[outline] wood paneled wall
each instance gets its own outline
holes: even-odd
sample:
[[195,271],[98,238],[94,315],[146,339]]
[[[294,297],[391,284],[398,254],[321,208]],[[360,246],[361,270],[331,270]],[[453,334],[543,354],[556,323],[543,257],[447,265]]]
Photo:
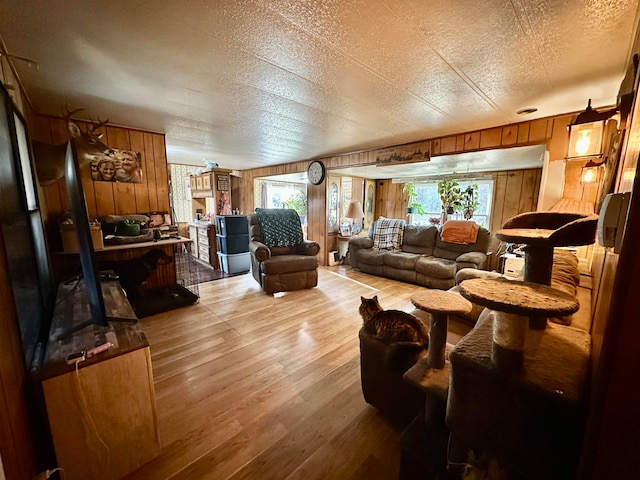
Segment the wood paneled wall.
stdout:
[[[625,131],[615,191],[619,193],[631,192],[630,206],[625,227],[623,247],[620,254],[615,253],[609,248],[596,247],[593,259],[593,279],[592,366],[593,379],[589,418],[583,452],[580,477],[587,480],[605,478],[637,478],[640,474],[640,466],[637,461],[637,442],[633,433],[640,428],[640,415],[637,410],[640,403],[640,390],[634,384],[640,365],[638,302],[640,295],[640,254],[638,247],[640,240],[640,188],[638,162],[640,155],[640,104],[637,93],[640,86],[640,80],[634,67],[635,74],[633,107],[628,119],[622,119],[621,126]],[[637,31],[632,54],[640,54],[640,31]]]
[[[97,131],[103,134],[102,141],[110,147],[120,149],[133,150],[141,153],[143,180],[141,184],[135,184],[112,182],[93,182],[88,168],[81,172],[88,213],[91,219],[114,214],[120,215],[158,211],[169,211],[169,198],[168,171],[164,135],[108,125]],[[62,213],[69,208],[65,182],[62,178],[57,183],[40,187],[41,193],[40,197],[50,244],[54,251],[60,249],[59,235],[57,231],[57,223]],[[62,118],[36,115],[30,118],[30,132],[32,139],[57,146],[64,143],[70,138],[66,122]],[[75,121],[81,129],[87,128],[87,122]]]
[[[506,220],[517,214],[536,210],[542,172],[542,168],[532,169],[503,171],[490,173],[494,180],[494,195],[490,231],[494,232],[500,228]],[[390,179],[376,180],[375,218],[382,216],[389,218],[405,218],[407,199],[403,191],[403,183],[393,183]],[[308,238],[319,242],[325,253],[334,247],[334,242],[327,238],[326,228],[318,228],[321,223],[324,227],[326,223],[324,208],[326,201],[325,183],[319,186],[308,185]],[[247,188],[243,184],[243,192],[247,192]],[[324,195],[323,199],[317,198],[320,194]],[[243,174],[243,179],[247,179],[248,175]]]
[[393,183],[390,179],[376,180],[376,195],[374,213],[374,220],[382,216],[389,218],[407,219],[406,206],[407,202],[403,193],[403,184]]
[[[568,143],[566,126],[574,119],[576,115],[562,115],[525,122],[431,139],[432,156],[538,144],[546,144],[551,160],[563,161]],[[518,185],[518,195],[524,194],[524,198],[518,197],[517,204],[504,202],[498,204],[499,214],[494,216],[496,223],[505,220],[511,211],[523,212],[529,205],[535,210],[540,182],[540,173],[519,175],[512,171],[505,174],[504,178],[498,179],[499,186],[504,187],[504,194],[515,195],[514,185]],[[308,186],[308,238],[319,242],[324,253],[320,261],[326,264],[326,255],[328,243],[326,228],[325,209],[326,199],[325,182],[321,186]],[[311,160],[297,162],[242,171],[242,194],[240,208],[242,212],[252,212],[254,203],[253,194],[253,179],[257,177],[305,172]],[[401,184],[392,184],[390,180],[378,180],[376,190],[375,214],[376,218],[382,215],[395,218],[405,218],[406,198],[403,194]],[[339,171],[340,168],[375,164],[375,159],[379,149],[321,158],[327,169]]]
[[499,230],[508,219],[519,214],[536,210],[542,170],[540,167],[536,169],[530,169],[493,172],[494,186],[494,194],[490,230],[492,232]]

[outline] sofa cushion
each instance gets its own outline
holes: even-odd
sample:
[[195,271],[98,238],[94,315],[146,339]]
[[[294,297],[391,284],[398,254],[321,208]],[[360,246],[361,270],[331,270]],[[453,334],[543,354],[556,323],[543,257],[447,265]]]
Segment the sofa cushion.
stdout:
[[277,246],[284,247],[300,244],[303,240],[303,234],[299,216],[295,210],[291,209],[270,209],[256,208],[255,210],[258,218],[262,235],[262,242],[269,247]]
[[487,255],[483,252],[467,252],[462,254],[456,258],[456,262],[458,265],[458,270],[469,267],[476,268],[482,268],[487,257]]
[[432,255],[434,248],[438,231],[436,227],[421,227],[413,225],[405,226],[402,247],[402,251],[410,253],[429,255]]
[[417,261],[415,265],[416,271],[425,275],[440,279],[454,279],[457,270],[456,261],[435,257],[426,257],[422,256]]
[[271,275],[317,269],[318,265],[318,260],[316,256],[296,255],[283,255],[281,256],[273,256],[260,264],[261,273],[268,275]]
[[451,278],[447,279],[442,279],[436,278],[432,276],[416,272],[416,279],[415,283],[422,286],[433,289],[447,290],[455,285],[455,280]]
[[361,249],[363,250],[358,250],[356,254],[358,263],[376,266],[382,266],[384,263],[384,255],[389,252],[373,249]]
[[[371,275],[386,276],[385,271],[384,273],[385,266],[383,265],[373,265],[364,263],[360,265],[360,271],[364,273],[371,274]],[[388,268],[390,267],[385,267]]]
[[293,246],[288,246],[282,247],[274,246],[270,247],[271,254],[272,256],[293,255],[297,253],[296,247],[292,245]]
[[472,221],[462,220],[449,220],[443,226],[441,232],[441,239],[449,243],[468,245],[477,241],[477,236],[480,226],[476,223]]
[[482,227],[478,231],[476,243],[466,245],[444,242],[441,238],[440,233],[436,238],[436,244],[433,255],[439,257],[454,260],[463,253],[474,251],[487,252],[490,238],[490,234],[488,230]]
[[552,267],[552,271],[551,286],[571,295],[576,295],[578,287],[580,283],[580,275],[578,265],[578,260],[575,254],[569,251],[557,247],[554,251]]
[[405,282],[414,284],[418,283],[416,281],[417,275],[416,271],[411,269],[400,269],[396,268],[386,265],[382,266],[382,267],[381,277],[382,276],[403,282]]
[[397,269],[408,270],[415,270],[415,265],[420,256],[416,254],[404,252],[386,252],[383,257],[384,261],[384,265],[392,267]]

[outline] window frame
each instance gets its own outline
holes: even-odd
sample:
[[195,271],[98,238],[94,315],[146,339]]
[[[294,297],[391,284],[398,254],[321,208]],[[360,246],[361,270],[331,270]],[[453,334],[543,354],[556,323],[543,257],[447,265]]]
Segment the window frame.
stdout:
[[[442,214],[441,202],[437,193],[437,185],[440,180],[423,180],[413,182],[416,188],[418,195],[418,199],[422,204],[425,211],[425,215],[411,214],[410,220],[413,225],[428,225],[433,223],[429,221],[431,217],[441,220]],[[479,189],[479,198],[485,198],[482,208],[478,208],[471,219],[485,228],[489,229],[491,218],[494,197],[495,181],[493,178],[454,178],[458,183],[461,190],[465,189],[470,185],[477,184]],[[433,191],[429,194],[436,196],[425,202],[423,191],[426,186]],[[453,214],[449,214],[448,219],[464,220],[463,212],[456,212]],[[428,207],[434,207],[436,198],[439,206],[437,210]]]

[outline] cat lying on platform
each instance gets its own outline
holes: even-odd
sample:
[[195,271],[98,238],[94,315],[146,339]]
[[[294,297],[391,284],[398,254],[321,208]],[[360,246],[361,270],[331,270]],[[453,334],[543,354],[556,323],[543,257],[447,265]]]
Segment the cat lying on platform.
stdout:
[[370,299],[362,297],[359,312],[362,317],[364,330],[381,342],[390,345],[385,355],[385,363],[389,369],[399,371],[407,368],[423,354],[428,345],[428,331],[421,320],[410,314],[399,310],[383,310],[376,296]]

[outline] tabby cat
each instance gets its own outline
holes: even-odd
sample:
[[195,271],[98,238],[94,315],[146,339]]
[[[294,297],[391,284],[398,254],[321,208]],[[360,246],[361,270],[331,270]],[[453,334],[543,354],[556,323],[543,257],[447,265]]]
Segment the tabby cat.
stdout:
[[359,308],[359,312],[363,319],[363,325],[366,331],[375,336],[381,341],[388,344],[398,342],[411,342],[425,347],[428,343],[428,331],[420,320],[411,314],[398,310],[383,310],[378,300],[377,295],[372,298],[368,299],[361,297],[361,304]]

